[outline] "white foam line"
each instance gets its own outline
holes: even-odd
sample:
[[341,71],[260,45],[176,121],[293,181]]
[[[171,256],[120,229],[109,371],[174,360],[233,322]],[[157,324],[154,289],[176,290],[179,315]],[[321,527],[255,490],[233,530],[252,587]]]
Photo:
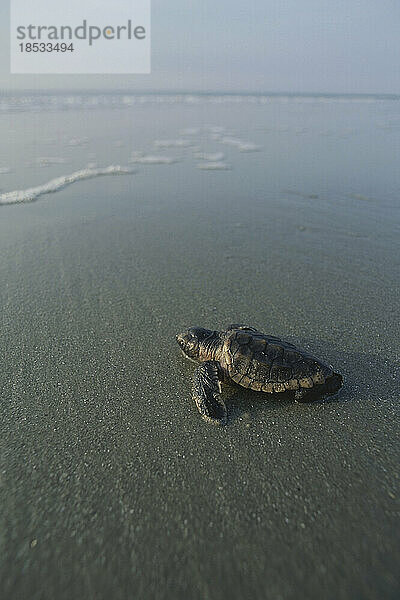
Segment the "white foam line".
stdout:
[[30,111],[49,111],[78,109],[91,110],[110,108],[129,108],[136,105],[174,105],[178,104],[189,105],[234,105],[249,104],[253,105],[306,104],[310,105],[338,103],[369,104],[394,102],[398,103],[400,98],[398,95],[342,96],[256,95],[233,95],[229,94],[221,95],[215,94],[207,96],[195,94],[148,94],[144,95],[128,94],[103,94],[94,96],[81,94],[67,96],[47,94],[37,95],[2,94],[0,101],[0,113]]
[[133,152],[131,158],[128,162],[135,164],[148,164],[152,165],[157,164],[172,164],[178,161],[174,157],[151,155],[146,155],[140,152]]
[[0,175],[11,173],[11,168],[9,167],[0,167]]
[[89,140],[87,137],[84,137],[80,138],[71,138],[67,143],[67,145],[73,147],[78,146],[82,146],[88,144]]
[[36,160],[36,164],[40,166],[40,167],[44,167],[61,164],[64,164],[68,162],[67,159],[60,157],[38,157]]
[[62,176],[52,180],[42,185],[24,190],[17,190],[0,194],[0,204],[10,204],[34,201],[42,195],[56,192],[78,181],[88,179],[109,175],[114,175],[133,174],[134,170],[118,165],[112,165],[104,168],[92,169],[84,169],[73,173],[69,175]]
[[232,167],[228,164],[223,162],[214,161],[216,162],[206,162],[200,163],[196,165],[196,168],[203,170],[230,170],[231,168]]
[[240,152],[256,152],[260,150],[261,149],[260,146],[250,142],[243,142],[237,146]]
[[235,138],[226,136],[218,139],[221,144],[230,145],[238,148],[239,152],[252,152],[260,150],[260,147],[253,143],[249,142],[243,142],[242,140]]
[[227,136],[223,136],[225,137],[220,137],[220,143],[228,145],[236,146],[240,146],[242,143],[243,142],[239,139],[233,137]]
[[218,162],[224,159],[224,153],[220,152],[212,153],[196,152],[195,155],[196,158],[202,160],[210,162]]
[[188,147],[192,145],[192,144],[191,140],[185,139],[176,139],[174,140],[156,140],[154,141],[154,145],[159,148],[181,147]]

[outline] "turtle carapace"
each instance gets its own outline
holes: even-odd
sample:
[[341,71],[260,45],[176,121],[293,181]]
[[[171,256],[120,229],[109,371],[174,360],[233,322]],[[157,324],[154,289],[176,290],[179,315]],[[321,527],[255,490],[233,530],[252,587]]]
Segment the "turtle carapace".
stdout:
[[193,385],[193,397],[203,418],[216,424],[225,424],[227,420],[227,412],[225,404],[221,397],[221,381],[233,382],[241,386],[259,392],[271,393],[292,392],[297,401],[307,401],[316,395],[332,395],[342,386],[342,377],[329,366],[308,353],[277,337],[265,334],[251,327],[235,324],[227,327],[225,331],[220,332],[197,327],[191,328],[186,332],[175,337],[185,357],[202,363],[195,370]]

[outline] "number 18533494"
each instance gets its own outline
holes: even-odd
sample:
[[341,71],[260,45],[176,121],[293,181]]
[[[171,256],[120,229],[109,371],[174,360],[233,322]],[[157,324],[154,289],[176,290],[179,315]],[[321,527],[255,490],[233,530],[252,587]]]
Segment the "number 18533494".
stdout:
[[19,46],[21,52],[35,52],[73,52],[74,50],[73,43],[68,43],[70,44],[64,42],[60,43],[43,43],[45,42],[37,43],[20,43]]

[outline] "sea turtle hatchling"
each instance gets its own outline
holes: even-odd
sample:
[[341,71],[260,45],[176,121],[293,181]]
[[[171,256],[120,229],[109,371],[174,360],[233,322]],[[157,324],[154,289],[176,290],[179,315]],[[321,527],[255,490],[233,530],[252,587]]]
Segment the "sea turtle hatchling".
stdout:
[[334,372],[333,368],[320,361],[308,353],[277,337],[265,334],[254,328],[243,325],[234,324],[228,326],[224,332],[213,331],[198,327],[189,328],[187,332],[175,336],[185,357],[201,363],[195,371],[193,383],[193,397],[202,416],[207,421],[221,425],[227,422],[227,409],[221,397],[221,382],[226,381],[235,383],[258,392],[275,393],[291,391],[297,401],[306,401],[318,395],[331,395],[337,392],[342,384],[342,376]]

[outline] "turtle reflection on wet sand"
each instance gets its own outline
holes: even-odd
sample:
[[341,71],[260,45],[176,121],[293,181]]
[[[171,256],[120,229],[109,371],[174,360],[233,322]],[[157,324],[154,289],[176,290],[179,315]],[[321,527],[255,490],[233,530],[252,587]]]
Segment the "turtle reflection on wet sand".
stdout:
[[295,400],[304,402],[313,399],[317,396],[332,395],[340,389],[343,380],[341,375],[334,372],[332,368],[308,353],[277,337],[265,334],[251,327],[243,325],[232,324],[224,332],[213,331],[198,327],[189,328],[187,332],[175,336],[185,357],[201,363],[195,371],[193,383],[193,397],[203,418],[209,422],[220,425],[226,424],[227,418],[227,409],[221,397],[221,382],[233,382],[245,388],[260,392],[272,393],[293,392]]

